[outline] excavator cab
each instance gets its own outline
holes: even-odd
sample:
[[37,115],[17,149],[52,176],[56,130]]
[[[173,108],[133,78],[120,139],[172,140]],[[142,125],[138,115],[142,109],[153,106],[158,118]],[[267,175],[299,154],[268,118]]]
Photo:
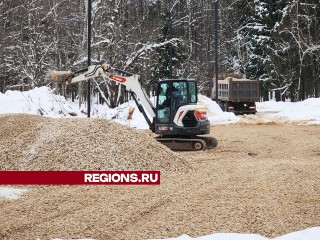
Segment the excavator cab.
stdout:
[[192,136],[206,134],[210,133],[210,124],[206,116],[206,108],[197,105],[197,84],[195,80],[191,79],[167,79],[158,81],[158,89],[156,110],[155,129],[155,133],[165,136]]
[[[195,104],[197,101],[196,91],[195,87],[191,90],[191,86],[196,86],[195,85],[195,82],[184,80],[163,80],[159,82],[158,90],[157,107],[157,111],[156,115],[158,123],[167,123],[165,124],[173,123],[174,117],[176,113],[180,106],[191,104]],[[190,86],[190,90],[188,88],[188,83]]]

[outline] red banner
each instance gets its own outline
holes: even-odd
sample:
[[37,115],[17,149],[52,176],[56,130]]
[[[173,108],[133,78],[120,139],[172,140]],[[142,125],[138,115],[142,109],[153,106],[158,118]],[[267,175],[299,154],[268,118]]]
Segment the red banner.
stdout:
[[0,171],[0,185],[156,185],[160,184],[160,171]]

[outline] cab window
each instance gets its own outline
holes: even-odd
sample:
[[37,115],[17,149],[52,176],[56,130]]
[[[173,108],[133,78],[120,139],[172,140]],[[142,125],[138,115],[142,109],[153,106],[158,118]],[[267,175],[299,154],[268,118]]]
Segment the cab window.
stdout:
[[175,105],[180,105],[185,104],[188,102],[187,95],[188,91],[187,86],[187,82],[185,81],[176,81],[178,82],[173,82],[172,93],[174,104]]
[[169,101],[168,101],[170,96],[169,91],[169,84],[167,83],[161,83],[159,88],[158,101],[158,105],[169,105]]
[[190,103],[197,103],[197,95],[196,82],[192,81],[190,81],[189,84],[189,99]]

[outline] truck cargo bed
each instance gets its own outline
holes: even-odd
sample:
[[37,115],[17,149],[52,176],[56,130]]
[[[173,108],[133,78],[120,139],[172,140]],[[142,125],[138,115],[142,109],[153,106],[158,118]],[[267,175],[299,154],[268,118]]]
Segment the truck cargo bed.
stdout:
[[218,81],[218,98],[219,104],[223,111],[228,111],[233,112],[237,114],[256,113],[256,109],[255,102],[259,101],[259,80],[242,79],[227,77],[226,79]]

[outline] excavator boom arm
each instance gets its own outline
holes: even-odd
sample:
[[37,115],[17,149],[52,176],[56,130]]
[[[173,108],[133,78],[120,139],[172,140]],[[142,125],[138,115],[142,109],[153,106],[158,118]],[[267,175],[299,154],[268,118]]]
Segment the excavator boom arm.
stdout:
[[[148,97],[142,88],[139,82],[139,75],[129,73],[119,69],[114,68],[107,64],[103,64],[101,65],[90,65],[87,69],[76,72],[66,71],[52,71],[47,74],[45,80],[53,82],[65,82],[66,84],[70,84],[88,80],[99,77],[104,77],[110,80],[126,86],[126,90],[133,92],[140,101],[143,107],[146,111],[149,117],[144,113],[143,114],[147,121],[149,125],[152,123],[155,116],[155,110],[153,106]],[[139,110],[143,111],[142,107],[138,105]],[[152,119],[150,121],[149,116]]]

